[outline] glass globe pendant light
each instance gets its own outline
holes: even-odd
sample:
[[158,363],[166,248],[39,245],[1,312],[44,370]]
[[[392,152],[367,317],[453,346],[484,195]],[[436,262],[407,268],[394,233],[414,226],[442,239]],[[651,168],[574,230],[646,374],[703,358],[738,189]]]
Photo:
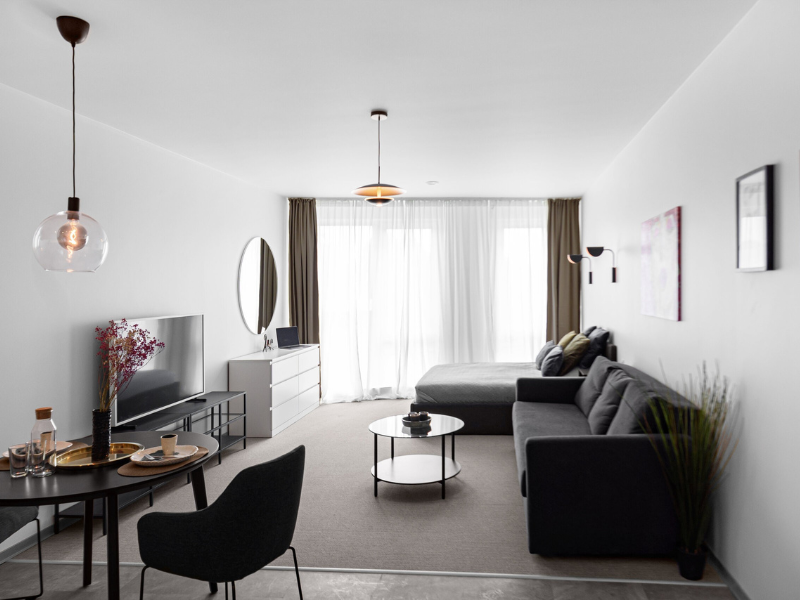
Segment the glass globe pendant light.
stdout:
[[89,23],[76,17],[62,16],[57,18],[58,28],[63,38],[72,45],[72,110],[73,132],[73,196],[68,198],[67,210],[55,214],[42,221],[33,236],[33,251],[38,262],[46,271],[79,272],[93,272],[103,264],[108,250],[108,238],[100,224],[90,216],[80,211],[80,199],[76,197],[75,168],[75,46],[85,40],[89,31]]
[[380,125],[381,121],[389,119],[386,111],[382,110],[373,110],[371,113],[371,118],[378,121],[378,182],[360,187],[353,191],[354,194],[365,197],[367,202],[377,205],[382,205],[391,202],[395,197],[404,194],[405,190],[389,184],[381,183],[380,179],[381,167],[381,152]]

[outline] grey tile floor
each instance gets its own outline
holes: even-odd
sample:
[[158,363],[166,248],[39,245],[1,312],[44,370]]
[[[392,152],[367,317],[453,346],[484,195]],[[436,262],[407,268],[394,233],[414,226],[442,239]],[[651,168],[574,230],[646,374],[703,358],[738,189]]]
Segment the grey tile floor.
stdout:
[[[414,575],[342,573],[303,571],[301,577],[305,599],[370,600],[446,600],[455,598],[493,600],[735,600],[727,588],[631,583],[618,583]],[[82,572],[80,565],[46,564],[44,568],[45,580],[44,600],[104,600],[107,596],[105,567],[94,566],[92,586],[81,588]],[[294,572],[288,571],[264,570],[237,583],[237,596],[240,600],[255,599],[298,599]],[[205,583],[148,570],[146,578],[145,599],[224,599],[224,589],[215,596],[210,596]],[[33,593],[38,589],[36,564],[7,563],[0,566],[0,597],[10,597]],[[138,599],[140,568],[122,566],[121,571],[122,599],[127,600]]]

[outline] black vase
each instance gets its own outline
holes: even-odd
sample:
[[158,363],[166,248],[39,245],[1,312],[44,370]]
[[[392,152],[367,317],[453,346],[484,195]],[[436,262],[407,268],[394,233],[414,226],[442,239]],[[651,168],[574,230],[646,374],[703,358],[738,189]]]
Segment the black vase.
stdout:
[[95,462],[108,459],[110,452],[110,446],[111,442],[110,437],[111,433],[110,422],[111,412],[94,409],[92,413],[92,460]]
[[707,557],[707,552],[701,549],[695,552],[689,552],[680,548],[677,555],[677,559],[680,575],[685,579],[694,581],[701,580],[703,576]]

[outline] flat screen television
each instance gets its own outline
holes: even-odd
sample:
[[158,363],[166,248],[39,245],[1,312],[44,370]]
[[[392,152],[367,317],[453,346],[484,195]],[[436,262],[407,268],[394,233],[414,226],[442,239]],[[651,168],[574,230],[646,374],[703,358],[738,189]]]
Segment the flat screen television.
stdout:
[[196,397],[204,393],[204,315],[127,319],[130,325],[137,324],[165,344],[164,348],[146,365],[135,374],[127,387],[112,406],[112,425],[117,426]]

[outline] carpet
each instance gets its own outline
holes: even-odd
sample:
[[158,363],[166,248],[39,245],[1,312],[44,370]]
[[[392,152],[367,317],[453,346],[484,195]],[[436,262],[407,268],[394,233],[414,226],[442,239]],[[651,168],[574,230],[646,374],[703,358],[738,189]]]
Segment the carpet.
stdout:
[[[381,483],[375,499],[370,471],[373,461],[373,436],[368,430],[369,423],[382,417],[407,412],[410,400],[384,400],[360,403],[325,405],[271,439],[250,439],[246,450],[227,451],[220,466],[215,461],[205,467],[209,502],[217,497],[240,469],[277,457],[301,444],[306,446],[306,465],[303,492],[294,542],[301,566],[326,568],[463,572],[660,581],[681,581],[675,562],[669,559],[628,557],[542,557],[528,553],[525,517],[517,476],[512,436],[456,436],[456,455],[463,472],[447,482],[447,499],[442,501],[440,485],[403,486]],[[140,562],[135,522],[149,511],[177,512],[194,510],[192,489],[182,478],[156,491],[153,509],[144,498],[120,512],[120,561]],[[79,522],[42,543],[45,560],[82,560],[82,528]],[[395,440],[396,455],[419,453],[440,454],[441,442],[437,440]],[[95,558],[105,560],[105,542],[99,521],[95,520]],[[389,457],[390,441],[379,437],[379,460]],[[708,566],[704,582],[721,582],[719,576]],[[273,564],[289,566],[291,557],[283,557]],[[19,558],[36,558],[34,548]]]

